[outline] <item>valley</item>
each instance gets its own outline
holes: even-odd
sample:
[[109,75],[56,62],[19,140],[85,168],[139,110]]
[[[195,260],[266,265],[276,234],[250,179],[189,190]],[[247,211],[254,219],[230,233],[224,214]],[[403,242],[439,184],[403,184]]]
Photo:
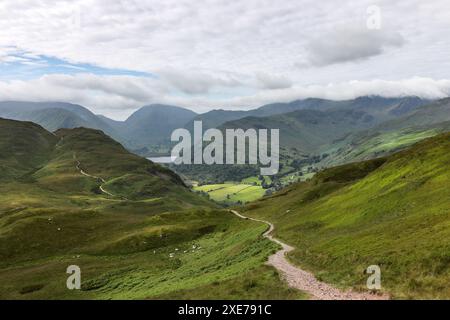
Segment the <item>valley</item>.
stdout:
[[[0,300],[16,317],[23,310],[48,317],[52,312],[64,318],[78,303],[83,314],[93,315],[80,305],[99,305],[98,311],[125,318],[133,312],[183,319],[273,319],[326,314],[362,317],[386,304],[403,306],[402,314],[425,311],[418,300],[450,300],[450,25],[450,1],[314,1],[304,0],[270,1],[43,0],[35,1],[0,0]],[[361,312],[345,305],[347,300],[364,300]],[[64,312],[54,312],[61,303]]]
[[[273,176],[261,176],[259,165],[191,165],[157,164],[133,153],[112,138],[120,132],[116,123],[99,116],[105,128],[84,128],[85,122],[55,122],[54,133],[33,122],[0,119],[0,252],[0,298],[7,299],[288,299],[332,298],[328,292],[344,299],[390,297],[394,299],[448,298],[450,237],[449,233],[449,138],[448,98],[423,105],[416,100],[412,103],[365,98],[364,103],[381,107],[375,111],[363,107],[360,99],[350,102],[311,101],[293,104],[287,113],[277,112],[259,117],[251,116],[220,124],[222,130],[236,126],[244,128],[281,128],[280,172]],[[375,295],[367,293],[365,269],[371,265],[381,266],[383,289]],[[70,265],[80,266],[83,278],[81,290],[67,290],[65,269]],[[145,112],[162,112],[165,107],[159,106],[154,110],[149,106],[134,121],[144,119]],[[174,127],[194,115],[183,112]],[[81,110],[71,105],[57,104],[57,108]],[[164,139],[146,142],[161,147]],[[303,108],[314,102],[317,110]],[[268,231],[263,221],[274,227]],[[325,293],[316,288],[327,288]]]

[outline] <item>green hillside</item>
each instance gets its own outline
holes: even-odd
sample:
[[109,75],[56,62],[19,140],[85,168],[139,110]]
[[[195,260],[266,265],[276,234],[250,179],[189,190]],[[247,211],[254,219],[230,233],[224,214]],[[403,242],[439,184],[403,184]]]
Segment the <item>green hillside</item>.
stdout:
[[390,121],[384,122],[370,129],[352,133],[352,134],[333,141],[327,148],[328,158],[321,162],[320,166],[327,167],[350,162],[370,159],[381,156],[385,156],[406,148],[419,141],[450,130],[450,99],[442,99],[419,108],[405,116]]
[[[119,144],[99,131],[81,128],[58,130],[55,136],[36,124],[0,119],[0,165],[2,169],[0,184],[0,299],[123,299],[174,298],[191,293],[191,297],[234,299],[238,293],[240,299],[264,298],[305,298],[300,292],[290,289],[280,280],[277,271],[262,265],[277,246],[260,236],[266,228],[261,224],[239,219],[186,188],[175,174],[147,160],[129,153]],[[78,265],[82,271],[82,290],[69,291],[66,287],[66,270],[69,265]]]
[[270,197],[248,205],[245,209],[246,215],[264,218],[275,223],[277,236],[297,248],[289,257],[293,262],[313,271],[319,278],[342,287],[364,287],[367,277],[363,272],[369,265],[380,265],[382,272],[382,286],[397,298],[450,298],[450,292],[450,156],[450,134],[444,134],[423,141],[406,150],[387,158],[351,164],[326,170],[320,173],[311,181],[294,185]]
[[13,121],[13,120],[0,119],[1,126],[0,129],[0,150],[3,150],[0,154],[0,181],[12,179],[18,179],[32,174],[42,166],[45,162],[49,160],[52,151],[58,139],[50,133],[42,129],[39,125],[31,123]]

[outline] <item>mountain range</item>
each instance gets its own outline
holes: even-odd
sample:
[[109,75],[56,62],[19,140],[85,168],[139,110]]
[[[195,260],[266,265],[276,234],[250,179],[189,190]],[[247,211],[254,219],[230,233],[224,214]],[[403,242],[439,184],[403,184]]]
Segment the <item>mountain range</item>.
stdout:
[[[297,176],[306,170],[318,170],[328,167],[351,162],[370,159],[390,154],[409,146],[425,138],[448,131],[450,118],[450,102],[448,98],[436,101],[428,101],[413,97],[398,99],[389,99],[377,97],[362,97],[354,100],[334,102],[319,100],[314,108],[300,110],[263,117],[257,117],[251,116],[224,123],[219,127],[223,130],[230,128],[239,128],[246,129],[253,128],[280,129],[280,150],[281,168],[279,178],[286,175]],[[174,170],[194,180],[204,183],[213,182],[238,181],[257,174],[257,169],[250,166],[239,168],[235,166],[227,166],[219,170],[212,170],[206,166],[171,166]]]
[[[272,126],[270,117],[300,110],[326,111],[331,110],[350,110],[367,113],[366,118],[366,123],[373,122],[367,117],[373,117],[376,122],[394,118],[407,114],[429,101],[414,97],[398,98],[362,97],[353,100],[343,101],[335,101],[320,99],[313,99],[299,100],[289,103],[277,103],[266,105],[256,109],[247,111],[214,110],[203,114],[197,114],[189,110],[175,106],[161,105],[151,105],[140,108],[124,121],[116,121],[101,115],[96,115],[83,106],[59,102],[20,102],[16,101],[0,102],[0,117],[17,120],[30,121],[40,124],[49,131],[54,131],[61,128],[70,128],[83,127],[101,130],[122,143],[129,149],[143,155],[166,154],[170,151],[170,135],[173,130],[184,127],[192,130],[194,121],[202,121],[205,129],[216,127],[234,125],[233,121],[250,117],[257,118],[269,117],[264,123]],[[299,113],[293,117],[314,116],[309,113]],[[276,116],[273,121],[277,122]],[[251,118],[247,122],[251,123]]]

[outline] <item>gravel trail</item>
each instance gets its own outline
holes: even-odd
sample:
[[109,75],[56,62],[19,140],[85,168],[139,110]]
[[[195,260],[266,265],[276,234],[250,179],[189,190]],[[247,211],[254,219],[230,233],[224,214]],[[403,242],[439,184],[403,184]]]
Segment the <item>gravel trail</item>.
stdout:
[[294,250],[294,248],[275,238],[271,234],[274,229],[274,225],[269,222],[244,216],[234,210],[230,212],[242,219],[250,220],[263,223],[269,226],[268,230],[262,235],[266,238],[280,245],[282,249],[276,252],[274,255],[270,256],[267,264],[273,266],[279,271],[290,287],[292,287],[307,293],[315,300],[388,300],[390,296],[373,294],[368,292],[356,292],[351,290],[343,291],[318,280],[317,280],[313,274],[291,264],[286,258],[286,254]]

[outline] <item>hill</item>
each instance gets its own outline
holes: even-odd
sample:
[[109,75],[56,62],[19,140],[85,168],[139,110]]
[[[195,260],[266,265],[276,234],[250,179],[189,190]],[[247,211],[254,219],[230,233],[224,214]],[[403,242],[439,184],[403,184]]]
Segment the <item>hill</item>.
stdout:
[[0,154],[0,181],[4,181],[22,178],[33,173],[49,160],[52,151],[58,140],[55,136],[45,130],[36,124],[27,122],[19,122],[11,120],[0,119],[0,150],[3,150]]
[[275,223],[277,236],[297,248],[290,256],[291,260],[304,268],[314,271],[319,278],[339,286],[364,288],[366,277],[364,270],[371,265],[380,265],[382,272],[382,286],[396,298],[449,298],[450,267],[450,227],[450,188],[450,134],[446,133],[420,142],[409,149],[385,158],[346,165],[325,170],[310,181],[293,185],[283,191],[245,207],[244,214],[265,219]]

